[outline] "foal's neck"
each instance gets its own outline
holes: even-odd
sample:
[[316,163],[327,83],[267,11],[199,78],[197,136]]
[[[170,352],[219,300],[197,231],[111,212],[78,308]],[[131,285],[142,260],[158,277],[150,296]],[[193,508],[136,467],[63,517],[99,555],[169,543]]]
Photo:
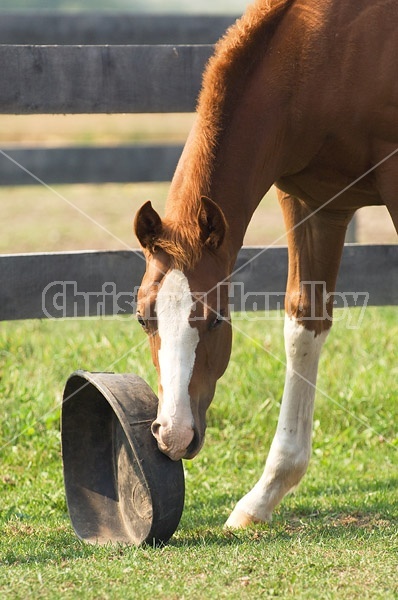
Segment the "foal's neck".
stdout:
[[219,138],[215,149],[211,144],[206,146],[203,142],[205,134],[200,113],[189,136],[172,182],[166,206],[166,219],[193,222],[200,198],[205,195],[218,204],[223,211],[229,226],[231,242],[230,255],[236,256],[243,243],[243,238],[252,215],[264,195],[275,181],[277,172],[275,140],[280,139],[279,124],[275,121],[263,119],[259,123],[255,108],[242,103],[237,109]]
[[[193,216],[197,211],[201,196],[207,196],[222,208],[228,223],[231,236],[231,255],[236,255],[243,242],[244,235],[254,210],[279,173],[283,156],[281,149],[285,139],[286,116],[280,107],[286,106],[286,84],[279,85],[278,56],[275,52],[267,53],[266,48],[274,38],[280,23],[294,0],[285,0],[270,6],[265,2],[254,3],[244,16],[219,44],[205,72],[203,88],[199,99],[197,119],[188,139],[172,182],[166,208],[166,216],[172,220],[194,222]],[[273,73],[273,86],[271,95],[265,73]]]

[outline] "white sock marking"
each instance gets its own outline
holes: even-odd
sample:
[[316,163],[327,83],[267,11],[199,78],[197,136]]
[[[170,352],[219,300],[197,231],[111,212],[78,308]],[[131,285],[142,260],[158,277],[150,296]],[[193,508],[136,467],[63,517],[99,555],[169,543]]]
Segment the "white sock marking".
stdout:
[[316,336],[315,332],[307,330],[296,319],[286,317],[284,333],[287,364],[285,384],[276,433],[274,437],[262,476],[253,489],[240,500],[227,522],[227,526],[236,526],[239,518],[239,510],[261,521],[270,520],[273,509],[286,493],[297,485],[307,467],[311,451],[312,423],[316,380],[320,353],[328,331]]

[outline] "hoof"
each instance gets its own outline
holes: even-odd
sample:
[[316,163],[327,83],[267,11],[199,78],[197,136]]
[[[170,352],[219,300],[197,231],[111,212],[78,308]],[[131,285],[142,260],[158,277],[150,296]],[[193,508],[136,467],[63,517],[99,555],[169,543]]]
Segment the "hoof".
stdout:
[[224,526],[225,528],[238,529],[243,529],[261,522],[252,516],[238,508],[235,508],[229,517],[227,521]]

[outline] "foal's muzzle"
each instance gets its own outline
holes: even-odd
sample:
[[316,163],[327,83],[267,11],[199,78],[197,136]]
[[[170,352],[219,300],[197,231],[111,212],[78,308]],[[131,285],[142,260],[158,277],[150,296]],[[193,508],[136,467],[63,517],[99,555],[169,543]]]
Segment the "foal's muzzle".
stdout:
[[152,423],[151,429],[153,434],[157,441],[159,450],[168,456],[172,460],[177,461],[183,458],[190,459],[197,455],[203,444],[203,440],[196,429],[191,427],[177,427],[173,424],[169,425],[163,425],[157,420]]

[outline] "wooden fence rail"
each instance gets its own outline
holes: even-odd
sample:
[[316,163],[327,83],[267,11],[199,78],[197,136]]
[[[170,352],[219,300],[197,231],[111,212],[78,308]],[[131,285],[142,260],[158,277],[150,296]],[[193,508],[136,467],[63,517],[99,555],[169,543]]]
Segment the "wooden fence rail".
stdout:
[[[204,66],[213,49],[208,40],[197,45],[180,45],[174,41],[165,45],[124,45],[121,33],[118,37],[119,45],[42,45],[49,42],[40,37],[40,45],[33,45],[35,28],[32,16],[32,34],[28,45],[0,45],[0,114],[139,112],[190,112],[194,110]],[[133,291],[140,281],[144,267],[142,253],[125,251],[18,255],[0,256],[0,320],[31,318],[85,316],[96,314],[130,314],[134,309]],[[181,150],[181,146],[157,147],[142,145],[138,147],[61,149],[6,148],[0,156],[0,182],[7,185],[45,182],[54,183],[169,180]],[[345,306],[362,305],[366,298],[367,305],[398,304],[398,246],[346,246],[338,284],[337,304]],[[282,306],[286,280],[287,248],[243,248],[239,256],[233,281],[232,305],[235,310],[275,309]],[[29,18],[21,17],[19,22],[10,15],[0,21],[0,42],[9,39],[14,43],[18,27],[21,34],[20,42],[28,40]],[[63,40],[71,40],[73,19],[67,21]],[[144,28],[144,19],[139,23],[135,17],[137,31]],[[101,34],[110,36],[103,20]],[[223,30],[228,23],[219,21],[217,26]],[[159,29],[164,21],[151,21]],[[146,41],[161,38],[147,34]],[[199,25],[191,21],[191,32]]]
[[106,147],[80,146],[62,147],[28,148],[2,147],[0,155],[0,186],[31,185],[39,184],[43,181],[48,184],[97,183],[160,182],[170,181],[175,170],[183,146],[175,144],[137,144],[131,145]]
[[[137,15],[129,13],[108,13],[47,11],[15,12],[2,12],[0,23],[0,44],[17,45],[29,45],[25,47],[0,48],[5,59],[13,58],[0,76],[0,87],[3,91],[0,112],[22,113],[55,111],[82,112],[104,111],[116,112],[117,108],[109,97],[105,98],[98,76],[99,68],[101,81],[105,78],[107,88],[117,85],[114,95],[118,98],[119,110],[131,112],[150,111],[149,98],[153,93],[157,99],[151,110],[171,110],[178,104],[178,111],[193,111],[200,84],[201,71],[211,48],[201,48],[193,51],[194,55],[186,56],[187,50],[181,50],[186,60],[176,57],[179,50],[175,45],[212,45],[236,19],[232,16],[178,15]],[[50,184],[155,181],[167,181],[171,179],[182,147],[173,145],[138,145],[107,148],[80,147],[44,148],[2,148],[3,152],[17,162],[10,161],[4,154],[0,156],[0,185],[26,185],[38,183],[42,180]],[[137,58],[127,76],[114,73],[110,78],[109,70],[102,72],[104,54],[113,55],[115,50],[107,48],[66,49],[68,56],[80,55],[80,66],[71,63],[66,71],[67,56],[62,59],[62,50],[37,48],[31,45],[130,45],[122,54],[131,51]],[[88,52],[97,69],[93,77],[102,90],[88,90],[81,62],[81,55]],[[58,100],[43,98],[49,79],[53,90],[66,77],[68,93],[62,85],[58,92]],[[16,82],[13,70],[21,58],[24,72],[29,71],[34,82],[33,89],[24,75]],[[161,82],[158,73],[151,72],[150,63],[162,68],[169,61],[171,51],[171,73],[164,71]],[[147,48],[139,55],[131,45],[174,45],[170,49]],[[63,62],[62,71],[55,78],[47,59],[48,55],[58,64]],[[123,94],[127,107],[120,106],[120,85],[128,88]],[[147,96],[147,84],[152,79],[156,88]],[[139,69],[136,64],[152,55],[152,60],[142,62]],[[91,70],[92,64],[83,64],[84,70]],[[196,70],[195,80],[186,76]],[[75,95],[74,110],[69,99]],[[37,180],[33,179],[26,171],[36,174]],[[184,108],[182,97],[189,96]],[[158,56],[169,57],[158,62]],[[145,90],[139,84],[145,79]],[[185,91],[181,97],[181,81]],[[25,166],[23,171],[16,163]],[[29,99],[25,89],[29,87]]]
[[[142,253],[138,251],[117,251],[34,254],[0,256],[0,320],[118,315],[128,315],[135,311],[135,292],[143,276],[145,263]],[[334,304],[338,307],[397,304],[398,276],[398,246],[390,245],[369,246],[345,245]],[[282,309],[284,300],[287,274],[287,247],[244,247],[239,254],[232,279],[231,306],[233,310],[245,311]]]
[[213,47],[208,45],[176,46],[56,46],[4,45],[0,48],[0,113],[17,114],[113,113],[190,112],[194,110],[201,83],[202,73]]
[[106,45],[128,45],[133,44],[160,45],[214,44],[235,20],[236,16],[215,15],[211,16],[201,15],[136,14],[120,12],[116,13],[85,11],[73,13],[61,11],[26,11],[22,12],[2,11],[0,21],[0,44],[66,45]]

